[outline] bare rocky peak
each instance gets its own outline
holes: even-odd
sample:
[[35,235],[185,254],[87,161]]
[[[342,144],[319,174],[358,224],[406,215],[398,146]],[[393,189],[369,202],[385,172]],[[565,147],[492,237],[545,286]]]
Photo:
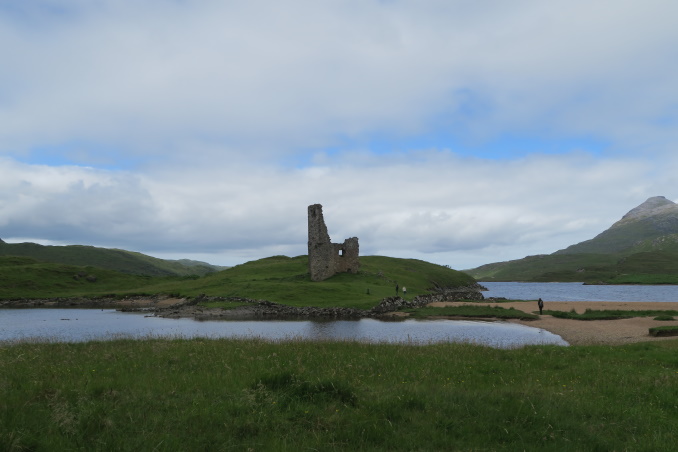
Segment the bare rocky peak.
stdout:
[[621,221],[636,220],[663,213],[672,210],[678,210],[678,205],[663,196],[657,196],[646,199],[646,201],[628,212],[627,214],[623,216]]

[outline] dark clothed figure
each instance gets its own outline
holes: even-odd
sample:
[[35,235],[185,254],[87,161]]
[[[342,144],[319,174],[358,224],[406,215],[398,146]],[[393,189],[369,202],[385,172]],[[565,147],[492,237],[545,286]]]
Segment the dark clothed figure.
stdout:
[[542,299],[540,297],[538,300],[538,304],[540,315],[542,314],[544,303]]

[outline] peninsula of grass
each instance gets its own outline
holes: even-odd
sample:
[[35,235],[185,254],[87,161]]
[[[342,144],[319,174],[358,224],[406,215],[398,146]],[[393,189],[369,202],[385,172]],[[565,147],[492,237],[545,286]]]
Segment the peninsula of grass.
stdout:
[[[237,297],[270,301],[293,306],[346,307],[368,310],[375,306],[384,298],[396,295],[395,286],[407,288],[408,297],[424,294],[437,287],[452,288],[474,284],[475,280],[466,274],[446,267],[414,259],[404,259],[376,256],[364,256],[360,258],[361,266],[358,274],[342,273],[320,282],[312,282],[308,273],[308,256],[289,257],[283,256],[274,256],[243,264],[201,277],[150,277],[131,275],[89,267],[78,267],[59,264],[42,263],[27,258],[0,258],[0,265],[3,277],[0,283],[0,299],[67,297],[76,297],[170,294],[176,297],[195,297],[201,294],[213,297]],[[75,278],[79,273],[92,276],[93,282],[84,278]],[[3,259],[8,265],[2,266]]]
[[514,308],[509,308],[469,305],[464,305],[460,306],[432,307],[425,307],[409,309],[404,309],[403,312],[408,312],[410,317],[417,318],[446,317],[490,318],[493,319],[509,319],[532,320],[538,319],[538,316],[521,311]]
[[678,315],[678,310],[600,310],[586,309],[584,313],[580,314],[573,309],[570,311],[544,310],[544,314],[553,316],[557,318],[579,320],[610,320],[640,317],[661,316],[659,315],[672,316]]
[[532,450],[555,451],[608,450],[674,451],[678,439],[678,341],[612,346],[564,347],[535,345],[509,351],[467,344],[448,344],[417,346],[402,344],[379,345],[348,342],[278,342],[217,339],[167,340],[152,339],[72,343],[24,343],[0,346],[0,450],[154,450],[158,451],[199,450],[353,451],[406,450]]
[[658,327],[654,327],[649,329],[649,334],[656,337],[665,336],[678,336],[678,326],[662,326]]

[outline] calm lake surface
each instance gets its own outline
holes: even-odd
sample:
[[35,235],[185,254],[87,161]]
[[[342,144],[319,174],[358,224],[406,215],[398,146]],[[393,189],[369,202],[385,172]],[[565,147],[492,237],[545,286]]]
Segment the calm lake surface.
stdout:
[[307,340],[353,340],[378,343],[401,343],[422,344],[448,342],[466,342],[482,344],[497,348],[513,348],[535,344],[569,345],[562,338],[544,330],[505,322],[494,322],[434,320],[381,321],[373,319],[326,321],[198,321],[191,319],[168,319],[156,317],[147,317],[138,313],[125,313],[112,310],[82,309],[1,309],[0,314],[0,341],[17,341],[73,342],[122,338],[174,337],[193,338],[197,337],[216,338],[258,338],[277,341],[296,339]]
[[531,283],[509,282],[480,282],[490,290],[482,292],[485,298],[494,297],[503,297],[508,299],[527,300],[534,300],[541,298],[545,301],[613,301],[636,302],[678,302],[678,285],[584,285],[580,283]]

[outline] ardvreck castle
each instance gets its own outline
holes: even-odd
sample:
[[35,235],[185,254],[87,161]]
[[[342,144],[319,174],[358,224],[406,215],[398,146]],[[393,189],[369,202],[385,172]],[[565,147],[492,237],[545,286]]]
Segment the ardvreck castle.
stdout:
[[357,237],[348,238],[341,244],[331,242],[324,220],[321,204],[308,205],[308,252],[309,270],[312,281],[322,281],[340,272],[346,272],[357,273],[360,265],[359,260],[359,246]]

